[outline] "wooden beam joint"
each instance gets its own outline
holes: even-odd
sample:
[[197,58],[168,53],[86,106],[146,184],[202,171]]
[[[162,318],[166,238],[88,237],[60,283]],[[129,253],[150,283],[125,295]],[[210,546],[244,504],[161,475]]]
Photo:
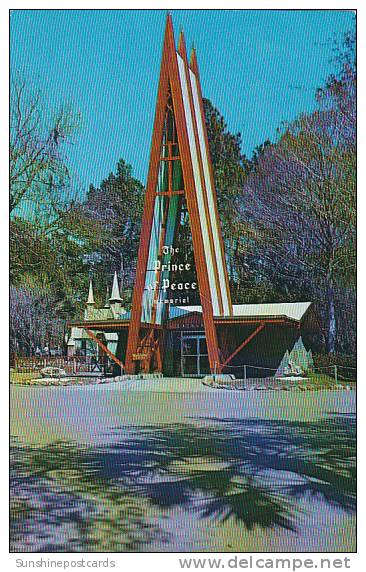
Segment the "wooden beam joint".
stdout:
[[97,344],[110,358],[113,361],[123,369],[124,369],[124,364],[109,350],[106,346],[90,329],[86,328],[85,330],[90,338],[97,343]]

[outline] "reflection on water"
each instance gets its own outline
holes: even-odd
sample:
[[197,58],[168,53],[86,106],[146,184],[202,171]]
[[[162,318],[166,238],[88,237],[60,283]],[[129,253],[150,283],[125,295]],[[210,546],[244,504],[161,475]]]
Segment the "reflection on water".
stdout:
[[174,507],[182,507],[198,519],[207,518],[219,524],[232,520],[248,530],[258,527],[262,529],[280,528],[298,533],[298,500],[306,496],[332,507],[351,512],[355,510],[356,481],[355,464],[355,419],[353,415],[330,415],[327,419],[314,423],[257,420],[217,419],[214,426],[205,427],[203,418],[201,426],[180,424],[138,427],[126,429],[117,427],[105,438],[106,446],[85,448],[72,443],[59,442],[40,448],[25,447],[14,441],[12,449],[12,550],[17,551],[133,551],[148,546],[157,536],[164,543],[163,521]]

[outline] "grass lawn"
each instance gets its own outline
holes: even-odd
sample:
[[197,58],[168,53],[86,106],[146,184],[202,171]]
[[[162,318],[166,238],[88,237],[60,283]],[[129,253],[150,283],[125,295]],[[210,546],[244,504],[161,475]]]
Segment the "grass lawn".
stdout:
[[10,371],[10,382],[16,384],[27,385],[31,384],[33,380],[39,377],[39,373],[35,372],[19,372],[12,369]]
[[243,551],[353,551],[355,547],[355,391],[278,392],[213,391],[194,380],[157,380],[84,387],[11,387],[12,478],[12,547],[14,551]]
[[308,376],[309,383],[316,389],[333,389],[340,385],[344,387],[349,386],[354,389],[356,385],[356,380],[343,379],[340,375],[336,383],[334,377],[324,374],[314,373],[310,373]]

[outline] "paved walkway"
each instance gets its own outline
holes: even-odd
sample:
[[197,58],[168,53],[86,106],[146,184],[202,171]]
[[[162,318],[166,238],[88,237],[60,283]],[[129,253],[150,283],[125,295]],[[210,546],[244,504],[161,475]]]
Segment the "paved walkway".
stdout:
[[118,382],[121,390],[136,391],[179,393],[187,393],[207,391],[212,391],[209,387],[205,386],[200,378],[172,378],[164,377],[166,378],[136,379]]
[[[345,552],[355,550],[355,491],[352,473],[345,472],[345,467],[354,468],[355,412],[355,392],[337,391],[306,392],[213,390],[203,385],[200,379],[166,379],[136,380],[102,385],[66,387],[11,387],[11,433],[15,440],[15,476],[13,480],[13,499],[31,504],[34,508],[17,543],[17,548],[67,552],[76,537],[75,551],[85,550],[84,540],[70,523],[87,522],[92,517],[91,530],[105,531],[107,545],[115,534],[121,544],[119,550],[134,550],[123,540],[124,530],[131,530],[131,514],[139,551],[316,551]],[[110,506],[110,498],[114,498],[116,483],[129,493],[124,502],[130,503],[125,523],[112,520],[119,509],[117,505]],[[16,469],[33,458],[33,475]],[[143,531],[151,531],[151,536],[144,538]],[[106,513],[110,528],[105,529]]]

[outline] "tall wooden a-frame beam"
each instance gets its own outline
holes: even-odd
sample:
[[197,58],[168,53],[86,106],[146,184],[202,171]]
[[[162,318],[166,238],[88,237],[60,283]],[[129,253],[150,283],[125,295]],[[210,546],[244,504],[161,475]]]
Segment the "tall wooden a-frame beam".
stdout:
[[[143,368],[148,369],[154,352],[156,356],[155,369],[161,368],[162,358],[162,329],[167,307],[158,303],[157,298],[165,295],[161,288],[162,281],[167,278],[167,271],[156,269],[155,261],[159,260],[166,265],[170,260],[171,254],[163,251],[163,247],[173,247],[183,198],[186,202],[190,223],[196,270],[211,371],[220,371],[220,357],[214,317],[232,316],[232,308],[226,264],[217,207],[217,202],[207,136],[196,56],[193,50],[188,64],[184,36],[181,32],[176,51],[172,21],[168,14],[166,26],[147,184],[129,331],[125,364],[126,373],[134,373],[136,360],[145,361]],[[147,323],[151,330],[146,334]]]

